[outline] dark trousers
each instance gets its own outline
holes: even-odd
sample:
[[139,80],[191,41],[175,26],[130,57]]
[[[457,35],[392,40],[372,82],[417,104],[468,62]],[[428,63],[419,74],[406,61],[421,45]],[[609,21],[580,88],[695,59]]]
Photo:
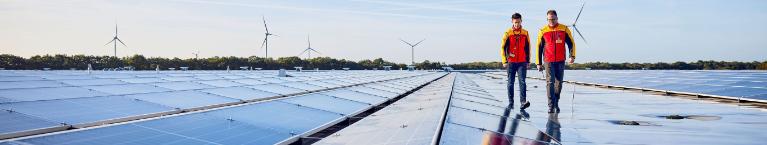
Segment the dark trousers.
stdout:
[[562,88],[565,65],[564,62],[546,62],[545,64],[544,62],[545,73],[547,88],[547,94],[549,101],[549,107],[558,107],[558,103],[560,98]]
[[527,67],[526,67],[528,63],[509,63],[509,65],[507,69],[508,80],[507,87],[508,94],[508,98],[510,105],[512,105],[514,101],[514,84],[515,80],[514,77],[518,74],[519,76],[517,77],[519,82],[520,92],[519,90],[520,95],[520,99],[522,103],[526,102],[526,80],[525,82],[526,77]]

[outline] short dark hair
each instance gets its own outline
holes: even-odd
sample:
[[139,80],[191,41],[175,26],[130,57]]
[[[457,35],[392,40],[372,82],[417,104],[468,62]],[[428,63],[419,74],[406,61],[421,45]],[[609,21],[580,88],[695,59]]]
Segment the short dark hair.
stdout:
[[515,13],[510,17],[513,19],[521,19],[522,18],[521,14],[517,13]]
[[548,10],[547,13],[547,15],[553,15],[557,16],[557,12],[554,10]]

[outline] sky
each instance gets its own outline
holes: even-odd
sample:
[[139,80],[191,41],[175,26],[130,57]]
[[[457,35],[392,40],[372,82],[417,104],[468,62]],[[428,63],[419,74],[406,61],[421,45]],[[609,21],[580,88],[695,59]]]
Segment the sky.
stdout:
[[269,39],[269,57],[298,56],[307,46],[307,36],[311,39],[312,47],[321,53],[311,55],[353,60],[381,58],[399,63],[410,63],[411,49],[399,39],[415,42],[425,39],[415,50],[415,62],[426,60],[453,63],[481,61],[500,61],[500,40],[505,30],[511,26],[510,17],[515,11],[523,14],[523,27],[531,32],[531,37],[536,39],[538,30],[545,25],[545,12],[550,9],[558,10],[560,24],[572,24],[581,6],[585,1],[585,7],[576,25],[589,43],[585,44],[582,38],[576,36],[577,56],[576,62],[666,62],[708,60],[727,61],[767,61],[767,26],[767,0],[620,0],[556,1],[478,0],[269,0],[265,1],[195,0],[126,0],[122,1],[80,0],[53,1],[47,0],[0,0],[0,53],[27,57],[35,55],[58,54],[113,55],[113,45],[104,45],[114,37],[115,24],[119,29],[119,37],[128,47],[118,45],[117,53],[120,57],[138,54],[150,57],[168,57],[193,58],[196,51],[200,57],[225,56],[264,56],[262,45],[265,31],[262,17],[266,18],[270,32],[279,36]]

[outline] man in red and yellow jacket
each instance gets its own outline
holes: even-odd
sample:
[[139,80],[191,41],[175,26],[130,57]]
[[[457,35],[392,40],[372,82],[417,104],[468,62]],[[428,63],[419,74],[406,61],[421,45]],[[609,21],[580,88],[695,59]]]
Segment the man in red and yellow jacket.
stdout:
[[503,67],[507,69],[508,80],[507,87],[509,107],[513,107],[514,101],[514,78],[518,72],[518,76],[520,91],[520,105],[522,110],[530,106],[530,104],[526,99],[526,81],[525,81],[527,69],[529,67],[530,41],[528,31],[522,28],[521,22],[522,22],[521,14],[515,12],[512,16],[512,20],[513,26],[507,30],[503,36],[502,43],[501,52]]
[[[549,101],[549,113],[558,113],[560,110],[558,104],[562,87],[565,65],[566,55],[570,58],[569,63],[573,63],[575,58],[575,44],[574,44],[570,29],[566,26],[558,23],[558,19],[556,11],[550,9],[547,13],[547,18],[548,24],[541,29],[538,36],[537,55],[536,65],[539,71],[543,71],[545,69],[547,85],[547,94]],[[566,51],[565,46],[569,47]]]

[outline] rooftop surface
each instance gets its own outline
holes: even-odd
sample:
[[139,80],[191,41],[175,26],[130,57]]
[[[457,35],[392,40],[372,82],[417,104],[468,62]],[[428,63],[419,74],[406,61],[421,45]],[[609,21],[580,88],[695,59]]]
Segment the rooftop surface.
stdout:
[[[454,86],[445,121],[440,133],[440,129],[434,129],[433,114],[444,108],[444,105],[430,105],[445,102],[446,95],[439,95],[440,91],[425,94],[415,93],[400,101],[400,107],[392,108],[360,121],[319,142],[321,144],[423,144],[439,136],[437,143],[469,145],[476,144],[762,144],[766,135],[760,132],[767,128],[767,111],[756,107],[727,104],[705,100],[694,100],[655,93],[629,90],[618,90],[569,84],[565,84],[560,105],[563,112],[551,114],[547,113],[547,99],[545,93],[545,82],[528,78],[528,99],[533,105],[524,111],[519,110],[519,103],[515,104],[513,109],[507,110],[505,75],[501,73],[482,73],[480,74],[458,74]],[[418,131],[428,127],[430,131]],[[667,117],[677,115],[684,118]]]
[[[529,71],[527,98],[533,105],[524,111],[519,110],[519,101],[510,108],[506,97],[506,75],[498,72],[456,73],[417,71],[350,71],[288,72],[293,77],[277,77],[277,71],[138,71],[108,72],[96,71],[89,74],[84,71],[0,71],[0,109],[4,109],[0,117],[0,144],[276,144],[510,144],[763,144],[767,135],[762,133],[767,127],[767,111],[762,107],[740,102],[727,102],[674,95],[660,92],[609,88],[584,84],[587,78],[600,81],[600,75],[624,72],[611,72],[567,71],[574,76],[565,76],[574,83],[565,83],[560,104],[562,112],[549,114],[546,105],[545,82],[535,79],[538,72]],[[725,72],[737,75],[724,80],[742,79],[724,85],[751,84],[738,86],[760,90],[760,72]],[[676,74],[675,72],[649,72],[649,73]]]

